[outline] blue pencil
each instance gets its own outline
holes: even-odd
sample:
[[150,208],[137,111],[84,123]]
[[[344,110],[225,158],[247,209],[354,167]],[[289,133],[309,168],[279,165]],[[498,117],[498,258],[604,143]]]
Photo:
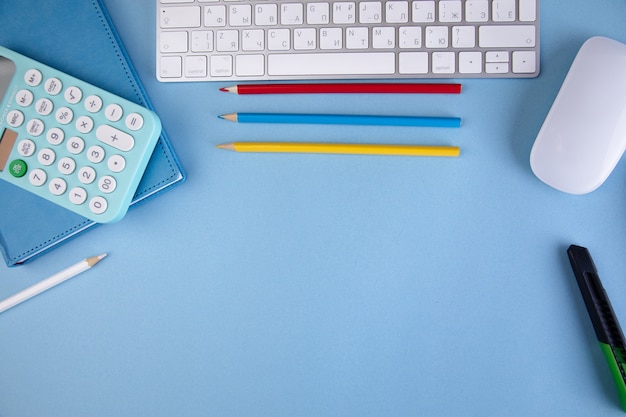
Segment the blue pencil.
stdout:
[[219,116],[220,118],[234,122],[243,123],[269,123],[330,124],[355,125],[409,126],[418,127],[460,127],[462,119],[454,117],[428,117],[406,116],[362,115],[309,114],[287,114],[265,113],[233,113]]

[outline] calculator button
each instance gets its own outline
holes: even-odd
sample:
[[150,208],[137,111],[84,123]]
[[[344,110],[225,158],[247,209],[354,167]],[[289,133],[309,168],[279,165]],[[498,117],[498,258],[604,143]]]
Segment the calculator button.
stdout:
[[105,212],[108,204],[106,199],[102,197],[98,196],[90,200],[89,205],[90,210],[95,214],[101,214]]
[[68,141],[66,146],[68,151],[73,154],[76,155],[80,154],[84,149],[85,145],[85,143],[83,139],[79,137],[71,137]]
[[86,184],[90,184],[94,182],[96,178],[96,174],[95,170],[91,167],[82,167],[78,172],[78,178],[81,183]]
[[98,184],[99,189],[104,193],[108,193],[107,194],[111,193],[116,189],[117,185],[115,178],[107,175],[99,179]]
[[123,110],[121,106],[117,104],[111,104],[106,107],[105,111],[105,115],[108,120],[112,122],[116,122],[120,120],[122,118],[123,114]]
[[125,123],[127,128],[133,131],[136,131],[142,128],[144,123],[144,119],[143,118],[140,114],[136,113],[130,113],[126,118]]
[[84,134],[88,133],[92,131],[94,126],[94,121],[88,116],[82,116],[77,119],[76,126],[76,128],[79,132]]
[[73,119],[74,115],[72,110],[70,108],[66,107],[62,107],[57,110],[56,115],[56,121],[61,124],[66,125],[70,123]]
[[94,95],[91,95],[87,97],[85,101],[84,106],[87,111],[91,113],[95,113],[100,111],[103,105],[102,99],[98,96]]
[[82,97],[82,91],[79,87],[72,86],[65,90],[64,97],[67,102],[71,104],[76,104],[81,101]]
[[43,148],[38,154],[38,160],[41,165],[48,166],[52,165],[56,159],[56,155],[54,151],[48,148]]
[[41,98],[43,99],[38,100],[36,104],[36,112],[41,115],[44,116],[50,115],[54,108],[52,101],[46,98]]
[[50,182],[48,186],[49,191],[53,194],[57,196],[64,194],[67,189],[67,185],[66,181],[60,178],[53,178]]
[[28,90],[21,90],[17,92],[16,97],[16,101],[19,106],[23,107],[27,107],[31,105],[34,100],[34,96],[32,92]]
[[63,87],[62,81],[57,78],[50,78],[48,79],[47,79],[44,85],[46,92],[51,95],[58,95],[61,91]]
[[65,175],[69,175],[73,173],[75,171],[76,167],[76,163],[72,158],[66,157],[64,157],[59,160],[57,167],[59,171],[59,172]]
[[58,145],[62,143],[64,139],[64,131],[59,128],[51,128],[46,134],[47,141],[51,144],[54,145]]
[[120,155],[113,155],[108,159],[107,164],[108,168],[113,172],[118,173],[124,170],[126,162],[124,158]]
[[36,145],[35,144],[32,140],[28,139],[22,139],[18,144],[17,150],[20,155],[25,157],[29,157],[33,155],[36,149]]
[[27,165],[24,160],[17,159],[13,161],[12,161],[9,166],[9,171],[11,175],[17,178],[21,178],[22,177],[26,174],[27,170]]
[[32,119],[27,123],[27,127],[26,127],[29,134],[36,137],[41,135],[45,129],[45,125],[42,120],[36,119]]
[[130,151],[134,146],[134,139],[132,136],[113,127],[108,125],[100,125],[96,131],[96,136],[100,141],[116,148],[122,151]]
[[46,172],[41,169],[37,168],[37,169],[32,170],[29,175],[29,180],[32,185],[37,187],[41,186],[45,183],[47,179],[47,175]]
[[105,152],[103,148],[97,145],[94,145],[89,148],[87,153],[87,157],[89,161],[96,164],[102,162],[105,156]]
[[38,86],[42,81],[43,77],[41,72],[38,70],[34,69],[30,69],[25,73],[24,80],[28,86],[34,87]]
[[20,111],[16,110],[11,110],[7,115],[6,119],[9,126],[13,127],[17,127],[21,126],[24,122],[25,118],[24,114]]
[[86,190],[80,187],[75,187],[70,190],[69,197],[69,199],[73,204],[78,205],[82,204],[86,201],[87,197],[87,193]]

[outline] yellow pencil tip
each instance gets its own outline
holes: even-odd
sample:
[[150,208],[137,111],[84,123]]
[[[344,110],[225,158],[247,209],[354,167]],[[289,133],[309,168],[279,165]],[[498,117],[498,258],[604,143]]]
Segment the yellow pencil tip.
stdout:
[[226,143],[224,144],[220,144],[216,146],[217,148],[222,149],[234,151],[235,149],[234,144],[232,143]]

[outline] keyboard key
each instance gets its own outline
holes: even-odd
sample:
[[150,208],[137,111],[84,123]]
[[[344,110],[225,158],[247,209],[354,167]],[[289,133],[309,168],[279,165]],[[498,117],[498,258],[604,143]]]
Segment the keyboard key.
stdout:
[[185,77],[192,78],[202,78],[207,76],[207,58],[204,56],[186,56],[185,59],[184,71]]
[[161,34],[160,39],[160,48],[161,52],[165,53],[169,53],[188,52],[188,39],[187,32],[182,31],[180,32],[165,32]]
[[492,12],[493,20],[497,22],[510,22],[515,21],[516,17],[516,7],[515,0],[493,0],[492,7]]
[[409,1],[386,1],[385,18],[386,23],[407,23],[409,16]]
[[477,51],[470,52],[460,52],[458,60],[459,60],[458,66],[460,74],[477,74],[482,72],[482,53]]
[[439,20],[442,22],[461,22],[461,1],[457,0],[441,0],[439,3]]
[[425,46],[428,48],[448,48],[448,28],[444,26],[428,26],[425,31],[426,35],[426,39]]
[[233,60],[232,56],[228,55],[214,55],[210,57],[209,70],[212,77],[229,77],[233,75]]
[[359,3],[359,22],[363,24],[382,23],[382,3],[379,1],[365,1]]
[[454,52],[436,52],[432,54],[432,69],[433,73],[438,74],[451,74],[455,72],[456,68],[456,61]]
[[179,56],[166,56],[160,58],[160,76],[163,78],[178,78],[182,77],[182,58]]
[[230,26],[235,26],[233,27],[242,26],[250,26],[252,23],[252,9],[250,5],[235,5],[229,6],[229,10],[228,17]]
[[161,8],[160,19],[160,26],[163,28],[175,28],[198,27],[200,26],[200,6],[186,6],[184,7],[167,7]]
[[467,0],[465,4],[465,14],[467,22],[487,22],[489,17],[489,6],[487,0]]
[[341,25],[342,24],[354,24],[356,21],[356,4],[353,2],[349,2],[339,1],[333,3],[333,23]]
[[535,46],[535,27],[528,25],[504,25],[500,26],[479,26],[479,46],[485,48],[507,48],[505,47],[515,48],[524,47],[529,48]]
[[395,54],[391,52],[387,53],[326,53],[304,54],[272,54],[268,56],[268,74],[273,75],[342,75],[359,74],[363,75],[374,74],[391,74],[395,73]]
[[412,21],[416,23],[430,23],[435,21],[435,1],[413,1],[412,14]]
[[244,77],[257,76],[264,75],[264,71],[265,67],[264,62],[264,55],[237,55],[235,65],[236,71],[236,75]]
[[533,51],[514,51],[512,55],[512,60],[513,64],[512,71],[515,73],[534,73],[536,70],[536,53]]
[[427,74],[429,71],[429,54],[426,52],[404,52],[399,54],[399,72],[402,74]]
[[536,19],[536,13],[537,13],[535,0],[519,0],[519,17],[520,21],[527,22],[534,22]]

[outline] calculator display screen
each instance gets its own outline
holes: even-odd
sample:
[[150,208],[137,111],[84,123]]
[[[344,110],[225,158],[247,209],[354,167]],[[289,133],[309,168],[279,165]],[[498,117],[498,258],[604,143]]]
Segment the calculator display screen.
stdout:
[[14,62],[7,58],[0,56],[0,101],[2,101],[15,72],[15,66]]
[[0,137],[0,173],[4,170],[5,166],[8,161],[9,156],[17,138],[17,133],[13,131],[5,128]]

